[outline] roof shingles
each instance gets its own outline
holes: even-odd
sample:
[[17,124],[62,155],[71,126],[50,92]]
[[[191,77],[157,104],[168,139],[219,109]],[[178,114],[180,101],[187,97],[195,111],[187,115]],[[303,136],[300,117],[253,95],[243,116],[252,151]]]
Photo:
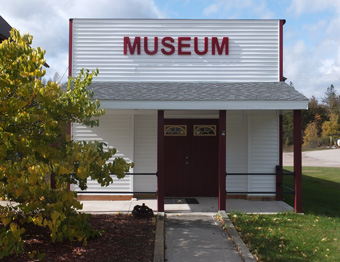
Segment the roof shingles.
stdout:
[[306,97],[297,91],[291,86],[283,82],[239,82],[235,83],[209,82],[93,82],[89,88],[94,91],[94,99],[102,100],[121,101],[309,101]]

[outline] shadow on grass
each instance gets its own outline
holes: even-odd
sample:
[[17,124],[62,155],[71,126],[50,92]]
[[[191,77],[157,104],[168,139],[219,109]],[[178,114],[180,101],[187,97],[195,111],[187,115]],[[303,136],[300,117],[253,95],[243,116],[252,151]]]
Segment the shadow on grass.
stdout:
[[[323,216],[334,217],[340,217],[340,183],[324,179],[318,178],[303,174],[302,179],[302,206],[304,214],[311,214]],[[285,195],[283,200],[287,203],[292,206],[294,205],[294,195]],[[293,177],[288,177],[284,177],[284,184],[293,187]]]

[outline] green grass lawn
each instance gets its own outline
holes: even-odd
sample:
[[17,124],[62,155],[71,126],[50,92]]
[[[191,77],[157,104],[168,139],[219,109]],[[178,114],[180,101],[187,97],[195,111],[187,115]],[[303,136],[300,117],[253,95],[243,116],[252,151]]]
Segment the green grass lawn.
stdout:
[[[303,199],[302,203],[304,215],[292,213],[286,213],[274,215],[249,215],[242,213],[232,213],[230,217],[243,239],[250,249],[252,253],[256,255],[260,261],[340,261],[340,168],[329,168],[305,167],[303,170]],[[284,179],[284,184],[292,186],[293,182],[292,177],[288,176]],[[293,196],[287,195],[284,200],[289,204],[293,206]]]

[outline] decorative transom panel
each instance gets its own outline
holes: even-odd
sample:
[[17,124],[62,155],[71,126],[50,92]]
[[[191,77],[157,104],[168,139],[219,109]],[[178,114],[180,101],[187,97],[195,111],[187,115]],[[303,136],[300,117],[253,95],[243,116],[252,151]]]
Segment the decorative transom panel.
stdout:
[[194,125],[194,132],[193,130],[194,136],[216,136],[216,125]]
[[187,134],[187,126],[185,125],[165,125],[164,128],[164,135],[167,136],[186,136]]

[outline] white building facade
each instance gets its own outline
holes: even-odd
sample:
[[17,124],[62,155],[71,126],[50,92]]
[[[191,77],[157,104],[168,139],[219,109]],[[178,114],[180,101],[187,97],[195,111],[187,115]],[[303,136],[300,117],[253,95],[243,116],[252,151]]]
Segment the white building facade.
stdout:
[[[100,69],[90,88],[94,90],[94,98],[99,100],[106,113],[100,120],[100,126],[93,128],[72,124],[72,139],[82,141],[101,140],[118,150],[117,156],[136,163],[131,175],[119,180],[114,178],[114,183],[105,189],[89,180],[87,190],[78,194],[84,198],[101,199],[126,199],[135,195],[158,194],[158,211],[164,211],[164,197],[219,196],[219,209],[225,209],[226,197],[272,197],[277,195],[278,180],[277,171],[282,165],[282,115],[293,110],[297,129],[301,128],[301,110],[308,108],[308,99],[284,82],[282,66],[283,54],[282,40],[284,20],[158,20],[138,19],[134,20],[118,19],[70,19],[70,75],[77,75],[81,68]],[[301,148],[297,146],[295,167],[296,185],[296,210],[299,211],[300,191]],[[79,191],[76,185],[71,190]],[[299,135],[296,130],[296,141]]]

